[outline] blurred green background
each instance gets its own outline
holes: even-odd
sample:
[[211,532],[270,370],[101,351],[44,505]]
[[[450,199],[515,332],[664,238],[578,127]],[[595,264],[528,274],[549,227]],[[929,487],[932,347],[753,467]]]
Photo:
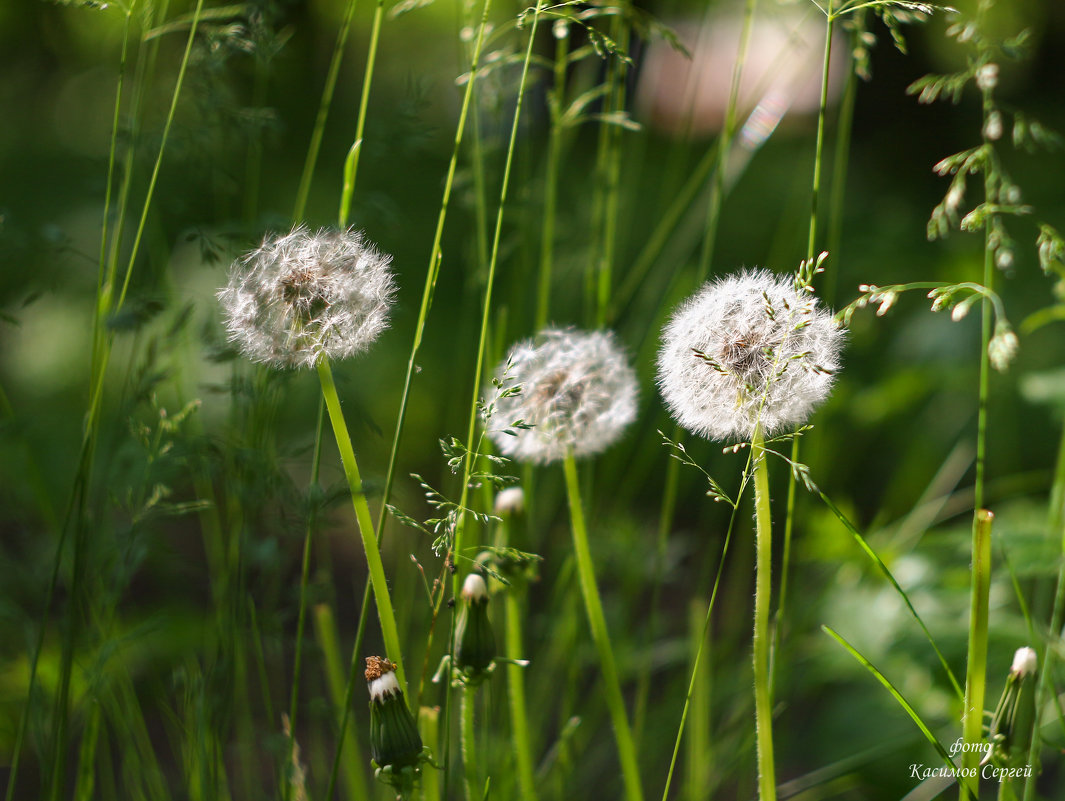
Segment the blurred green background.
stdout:
[[[196,41],[124,312],[111,323],[117,335],[91,493],[93,590],[117,611],[79,651],[75,696],[85,700],[117,661],[139,700],[172,797],[184,798],[177,719],[183,693],[202,679],[227,765],[262,763],[263,783],[232,780],[233,798],[272,797],[281,727],[262,705],[287,703],[304,526],[318,391],[314,375],[258,371],[237,363],[223,341],[214,296],[232,259],[268,231],[287,228],[344,2],[243,3],[204,25]],[[59,529],[75,476],[88,395],[90,336],[123,16],[119,8],[9,0],[0,5],[0,319],[0,766],[10,759]],[[802,452],[817,482],[863,529],[907,589],[957,672],[964,669],[979,315],[954,323],[913,292],[882,320],[866,310],[854,318],[840,381]],[[823,506],[801,496],[778,672],[778,777],[801,782],[824,765],[838,766],[802,798],[901,798],[914,784],[907,767],[935,756],[883,689],[818,629],[830,624],[874,661],[927,717],[952,733],[958,713],[934,656],[901,603]],[[706,600],[728,519],[693,471],[681,470],[676,519],[669,536],[660,617],[650,631],[656,531],[668,457],[656,430],[673,430],[652,383],[658,330],[672,307],[692,288],[708,194],[701,189],[612,322],[635,360],[642,384],[641,417],[621,443],[587,469],[595,554],[628,686],[649,663],[652,679],[640,758],[649,788],[661,788],[688,679],[690,615]],[[381,487],[461,96],[467,8],[440,0],[384,22],[351,221],[394,258],[400,291],[389,330],[369,355],[335,368],[365,477]],[[980,141],[979,97],[968,91],[958,104],[919,105],[905,88],[923,74],[957,68],[964,56],[940,17],[905,28],[907,55],[876,22],[870,79],[859,84],[840,218],[822,295],[836,308],[854,299],[861,283],[979,280],[981,236],[960,233],[929,243],[924,224],[948,185],[931,170],[937,160]],[[1030,641],[1010,579],[1011,568],[1035,617],[1046,621],[1060,550],[1046,527],[1046,503],[1065,405],[1065,342],[1056,323],[1028,333],[1022,322],[1055,299],[1035,256],[1036,219],[1065,228],[1064,152],[1016,152],[1005,143],[1005,165],[1037,214],[1006,223],[1017,244],[1014,265],[996,278],[1022,347],[1009,373],[992,375],[987,499],[997,514],[988,705],[996,698],[1015,648]],[[537,752],[548,757],[571,714],[584,720],[544,779],[545,797],[609,798],[619,791],[608,721],[595,693],[594,657],[575,598],[560,470],[523,472],[534,501],[518,546],[543,555],[542,580],[531,588],[527,629]],[[416,518],[430,516],[413,473],[457,496],[436,440],[465,434],[485,274],[478,246],[473,150],[466,147],[444,239],[442,269],[414,383],[393,503]],[[817,115],[792,110],[733,177],[712,262],[715,274],[757,264],[790,271],[804,258]],[[754,791],[748,641],[753,555],[747,513],[740,520],[711,637],[710,750],[702,767],[687,761],[674,797],[750,798]],[[642,127],[623,133],[614,285],[621,288],[679,192],[715,140],[714,125],[685,137],[656,119],[651,102],[683,79],[650,72],[662,40],[637,37],[632,49],[631,116]],[[172,504],[204,499],[191,466],[200,466],[247,538],[242,589],[255,603],[264,671],[248,687],[258,731],[235,731],[224,648],[214,639],[208,558],[199,514],[137,515],[146,490],[165,484]],[[491,335],[492,358],[532,332],[551,75],[541,68],[527,94],[502,242]],[[1001,63],[999,99],[1057,130],[1065,130],[1065,5],[1053,0],[1003,0],[992,9],[990,31],[1032,31],[1023,60]],[[593,194],[598,128],[591,122],[566,132],[550,319],[559,324],[590,325],[585,266],[595,253]],[[334,607],[344,653],[351,646],[365,572],[331,441],[322,468],[330,513],[315,551],[311,598]],[[305,217],[311,227],[334,223],[345,155],[353,140],[372,8],[358,6]],[[126,250],[149,179],[187,30],[179,25],[140,45],[138,60],[157,42],[158,60],[139,120],[121,126],[119,159],[134,145]],[[412,674],[419,668],[430,617],[414,555],[431,578],[441,569],[425,536],[390,523],[385,556]],[[475,117],[492,220],[520,63],[485,75]],[[65,597],[61,590],[48,616],[41,693],[15,797],[34,798],[40,783]],[[323,656],[311,643],[300,737],[312,782],[328,772],[334,718],[321,683]],[[139,431],[197,398],[202,403],[164,456],[150,461]],[[743,464],[714,444],[690,441],[690,451],[728,488]],[[703,3],[640,3],[665,24],[698,31]],[[607,63],[593,56],[572,67],[570,96],[602,80]],[[799,2],[759,5],[764,20],[824,18]],[[521,8],[495,3],[501,58],[518,47],[506,24]],[[833,189],[837,102],[829,116],[825,186]],[[1059,798],[1062,765],[1048,762],[1041,792]],[[554,41],[545,26],[535,49],[549,65]],[[489,748],[507,749],[506,727],[499,724]],[[506,706],[501,683],[491,701],[496,719]],[[166,18],[180,20],[191,4],[172,2]],[[785,470],[776,470],[775,497],[785,496]],[[356,728],[363,730],[361,688],[356,687]],[[837,49],[842,90],[848,41]],[[722,18],[738,13],[738,4],[719,2]],[[371,625],[366,654],[381,645]],[[818,250],[835,238],[826,223]]]

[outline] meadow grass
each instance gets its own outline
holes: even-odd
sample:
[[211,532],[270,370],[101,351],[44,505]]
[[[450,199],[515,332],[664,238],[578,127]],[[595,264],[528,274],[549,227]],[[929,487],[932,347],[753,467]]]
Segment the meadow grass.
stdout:
[[[88,169],[100,191],[78,201],[100,215],[45,252],[74,287],[49,292],[89,322],[86,340],[57,325],[50,343],[0,345],[4,525],[13,535],[3,605],[11,646],[3,655],[5,798],[98,799],[641,798],[894,798],[955,784],[960,798],[1052,798],[1061,779],[1062,710],[1056,687],[1065,594],[1065,448],[1025,424],[1039,400],[1061,406],[1060,346],[1043,333],[1060,319],[1065,242],[1052,225],[1062,209],[1043,185],[1060,159],[1051,127],[1011,103],[1010,62],[1031,45],[998,3],[982,0],[960,10],[900,0],[809,2],[797,16],[770,0],[724,3],[712,10],[605,3],[334,3],[324,8],[130,0],[113,4],[74,1],[0,17],[0,31],[31,19],[84,44],[76,26],[105,33],[99,53],[73,49],[56,60],[57,75],[107,65],[107,130]],[[400,297],[382,342],[353,361],[316,355],[314,373],[247,364],[224,335],[213,293],[226,282],[219,269],[272,235],[318,223],[343,231],[354,225],[393,256]],[[670,422],[669,375],[653,356],[684,296],[776,252],[799,292],[837,302],[849,338],[831,400],[778,424],[773,389],[810,356],[746,329],[718,352],[695,352],[683,369],[743,380],[707,425]],[[921,102],[964,101],[935,107],[950,135],[928,144],[948,188],[921,237],[928,191],[896,189],[907,209],[904,246],[853,222],[873,201],[851,178],[905,168],[863,144],[863,93],[878,91],[870,49],[887,65],[887,38],[904,50],[907,37],[958,67],[908,83]],[[593,375],[511,378],[512,343],[611,328],[634,364],[639,414],[594,448],[563,438],[607,414]],[[737,35],[711,134],[696,112],[702,89],[690,84],[672,134],[638,93],[657,58],[702,59],[701,38],[721,26]],[[383,765],[360,684],[365,657],[386,656],[422,743]],[[763,66],[764,30],[780,24],[793,45],[814,19],[811,110],[772,117],[783,55]],[[472,572],[486,577],[498,652],[487,669],[460,666],[462,588]],[[916,368],[885,354],[939,338],[949,356]],[[714,446],[703,441],[746,402],[758,413]],[[29,330],[50,308],[30,297],[7,318]],[[23,365],[58,348],[77,354],[47,376]],[[951,428],[923,385],[939,381],[961,425]],[[910,300],[919,292],[953,319],[938,330]],[[525,436],[556,437],[546,458],[515,450]],[[765,316],[773,322],[800,307],[763,294]],[[1010,665],[1022,644],[1039,655],[1035,675]],[[76,278],[80,253],[94,253],[95,282]],[[702,30],[685,51],[669,24]],[[892,251],[916,255],[913,268],[883,263]],[[495,503],[515,487],[523,490],[520,509]],[[302,112],[274,129],[271,107]],[[514,398],[533,416],[505,417]]]

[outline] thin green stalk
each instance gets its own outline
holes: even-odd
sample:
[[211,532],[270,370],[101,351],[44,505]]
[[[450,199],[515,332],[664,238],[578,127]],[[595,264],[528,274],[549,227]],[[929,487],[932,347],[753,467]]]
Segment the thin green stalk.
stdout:
[[[972,575],[969,640],[966,668],[966,701],[963,713],[963,737],[966,745],[979,743],[982,737],[988,632],[988,600],[990,564],[990,541],[992,513],[984,509],[990,362],[988,348],[992,333],[992,304],[986,293],[981,299],[981,340],[974,498],[974,515],[972,529]],[[983,269],[983,286],[991,293],[994,274],[994,250],[991,238],[993,214],[984,223],[985,235]],[[992,203],[995,196],[993,168],[989,165],[983,170],[985,202]],[[992,88],[982,88],[982,107],[985,121],[993,110]],[[963,753],[963,766],[969,767],[977,765],[976,753]],[[963,782],[959,786],[962,801],[969,798],[970,786]],[[983,138],[985,146],[990,147],[985,124]],[[979,798],[978,787],[973,787],[973,797]]]
[[[351,701],[347,694],[347,685],[342,666],[335,619],[331,608],[325,604],[317,604],[313,612],[316,638],[321,651],[330,699],[337,710],[350,708]],[[343,773],[348,797],[352,801],[363,801],[368,798],[363,770],[363,758],[358,752],[358,739],[351,719],[346,710],[337,721],[340,729],[338,752],[342,754]],[[334,799],[333,783],[337,778],[333,774],[328,792],[322,798]]]
[[567,70],[569,35],[556,38],[554,69],[554,83],[550,97],[551,125],[549,136],[545,175],[544,204],[535,327],[538,332],[548,324],[550,293],[552,279],[559,169],[561,160],[562,130],[561,120],[565,98],[565,86]]
[[291,218],[298,221],[303,218],[326,124],[345,49],[346,42],[349,35],[356,6],[356,0],[349,0],[344,17],[340,25],[317,114],[300,181]]
[[[979,509],[975,517],[972,552],[972,580],[970,600],[970,620],[964,707],[962,724],[965,747],[962,757],[962,767],[978,772],[981,755],[975,746],[983,740],[983,730],[988,639],[990,576],[991,568],[991,527],[994,516],[989,510]],[[971,782],[959,782],[960,798],[967,799],[971,790],[973,798],[979,798],[978,781]]]
[[[806,253],[806,261],[814,259],[818,224],[822,167],[832,45],[834,29],[833,0],[828,0],[826,10],[826,24],[821,87],[811,193],[811,206]],[[775,620],[773,645],[778,643],[785,613],[787,578],[790,566],[791,544],[793,538],[797,480],[793,474],[788,480],[784,532],[784,544],[781,566],[781,588]],[[790,458],[793,465],[800,462],[800,437],[792,437]],[[774,678],[776,659],[770,677],[770,690]]]
[[478,791],[477,761],[475,735],[475,706],[477,687],[467,683],[463,688],[461,706],[461,744],[464,772],[466,801],[480,801],[480,795]]
[[[502,228],[512,166],[524,96],[543,0],[537,0],[528,37],[528,42],[520,78],[501,185],[498,208],[486,283],[466,441],[469,445],[464,463],[459,516],[455,528],[451,551],[454,562],[463,558],[466,514],[473,463],[473,444],[478,416],[477,411],[488,336],[493,291],[500,246]],[[458,598],[461,590],[462,572],[456,570],[453,577],[452,598]],[[450,724],[450,692],[445,695],[444,732],[448,731]],[[449,638],[449,655],[454,656],[454,615],[452,615],[451,634]],[[445,760],[444,795],[448,793],[449,765]]]
[[767,455],[764,449],[763,435],[759,426],[751,440],[754,475],[756,518],[756,577],[753,646],[753,660],[755,695],[756,729],[760,801],[773,801],[776,797],[775,771],[772,732],[772,710],[769,657],[770,645],[769,616],[771,591],[772,525],[769,492]]
[[727,108],[723,127],[717,143],[717,162],[718,168],[714,173],[707,212],[706,227],[696,277],[697,285],[703,284],[709,275],[721,214],[721,207],[726,190],[728,157],[737,128],[737,111],[741,79],[748,48],[756,4],[756,0],[745,0],[744,15],[736,61],[734,65]]
[[[325,408],[324,399],[319,398],[309,489],[310,506],[306,528],[302,555],[297,628],[289,709],[289,718],[291,729],[289,761],[294,758],[297,745],[295,736],[302,662],[302,649],[306,616],[307,593],[313,536],[317,528],[318,506],[318,487],[321,458],[321,446],[323,437]],[[285,782],[286,798],[291,786],[289,782]]]
[[[492,297],[500,246],[502,228],[515,147],[518,136],[519,123],[540,13],[544,0],[538,0],[533,17],[519,85],[503,174],[484,299],[466,441],[471,446],[467,451],[464,466],[459,519],[456,526],[452,551],[456,562],[463,557],[465,520],[464,510],[467,506],[470,481],[473,465],[472,451],[478,416],[477,411],[487,343]],[[453,594],[456,599],[460,595],[461,572],[457,571],[453,579]]]
[[345,177],[338,218],[339,227],[343,229],[347,227],[350,213],[350,206],[357,175],[367,114],[368,104],[373,78],[383,13],[383,0],[377,0],[372,22],[365,73],[359,107],[354,141],[345,168]]
[[407,688],[397,627],[382,560],[374,532],[373,524],[361,477],[328,360],[323,358],[318,361],[317,368],[323,394],[351,495],[359,531],[366,556],[369,574],[379,618],[387,657],[397,665],[396,674],[399,686],[406,698]]
[[709,660],[701,660],[697,668],[694,661],[701,655],[705,640],[711,644],[713,639],[709,632],[704,630],[703,619],[697,601],[693,600],[689,612],[689,650],[692,656],[693,687],[691,713],[691,733],[688,739],[685,788],[682,796],[690,801],[702,801],[709,796],[710,784],[715,773],[710,731],[711,727],[710,711],[712,700],[710,667]]
[[581,500],[576,462],[571,452],[563,461],[568,501],[570,509],[574,550],[582,594],[591,632],[599,657],[607,703],[613,724],[625,787],[625,797],[630,801],[641,801],[643,795],[634,742],[628,720],[594,570]]
[[[505,655],[510,662],[506,668],[508,697],[511,720],[511,730],[521,798],[525,801],[536,801],[537,797],[534,780],[532,751],[530,739],[523,666],[514,663],[523,658],[524,645],[523,626],[523,598],[525,594],[525,584],[520,582],[513,582],[504,591],[505,633]],[[504,514],[498,530],[497,547],[506,547],[512,544],[509,532],[513,514]]]
[[[613,271],[617,241],[617,228],[620,204],[620,174],[622,158],[622,130],[620,126],[604,123],[604,137],[599,141],[602,148],[605,143],[603,167],[604,186],[602,239],[598,270],[598,281],[596,295],[596,328],[606,325],[610,308],[613,285]],[[627,65],[619,57],[611,62],[607,89],[608,113],[618,113],[624,110],[626,92],[625,78]],[[629,47],[630,29],[626,23],[628,0],[618,0],[619,12],[612,19],[612,36],[618,44],[620,52],[626,53]]]
[[[413,377],[417,369],[416,359],[423,339],[424,331],[442,261],[442,239],[456,171],[484,41],[491,0],[486,0],[475,44],[469,80],[464,94],[446,178],[425,280],[419,313],[408,361],[382,497],[381,509],[375,531],[375,541],[380,543],[395,477],[399,449],[403,433]],[[364,588],[343,708],[342,725],[330,775],[326,797],[332,796],[339,769],[355,681],[358,674],[358,655],[361,651],[368,611],[371,585],[368,581]]]
[[[1062,553],[1065,553],[1065,429],[1062,430],[1050,498],[1048,528],[1050,535],[1060,537]],[[1055,649],[1045,644],[1036,695],[1036,703],[1027,761],[1028,765],[1036,765],[1039,757],[1041,742],[1040,730],[1043,701],[1047,696],[1052,685],[1050,678],[1056,655]],[[1051,613],[1049,637],[1054,638],[1061,636],[1065,606],[1065,558],[1059,557],[1059,568]],[[1027,777],[1025,783],[1023,801],[1034,801],[1036,788],[1036,777]]]
[[749,451],[748,460],[730,517],[721,554],[705,616],[698,650],[695,655],[688,687],[676,736],[671,759],[662,795],[662,801],[667,801],[687,719],[694,696],[704,647],[707,641],[710,628],[712,614],[716,601],[740,502],[746,488],[753,454]]
[[[736,128],[739,88],[748,47],[756,0],[746,0],[744,15],[736,62],[734,66],[724,126],[714,149],[708,150],[703,163],[718,165],[712,174],[711,189],[704,234],[696,276],[696,284],[701,285],[709,276],[726,186],[726,167]],[[650,605],[651,612],[648,630],[653,632],[657,631],[662,575],[668,536],[674,517],[679,486],[679,461],[670,458],[667,468],[656,541],[656,558]],[[648,665],[641,673],[637,690],[634,727],[637,743],[641,740],[650,683],[650,669]],[[681,434],[681,427],[675,423],[671,439],[677,441]]]
[[[524,678],[524,668],[511,662],[507,667],[508,693],[512,731],[521,798],[527,801],[535,801],[537,795],[535,786]],[[504,602],[506,626],[505,646],[507,659],[518,660],[523,657],[522,617],[522,602],[511,589],[507,591]]]

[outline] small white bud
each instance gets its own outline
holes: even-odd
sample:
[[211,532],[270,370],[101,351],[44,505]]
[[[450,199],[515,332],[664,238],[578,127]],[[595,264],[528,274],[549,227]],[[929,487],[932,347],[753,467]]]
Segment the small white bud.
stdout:
[[1004,372],[1012,361],[1019,347],[1019,341],[1015,333],[1003,323],[999,323],[988,346],[988,355],[992,367],[1000,372]]
[[996,264],[999,269],[1004,270],[1010,269],[1014,263],[1014,256],[1013,251],[1007,248],[1000,248],[996,255]]
[[461,593],[463,598],[468,601],[479,601],[486,600],[488,596],[487,587],[485,582],[481,575],[474,573],[470,573],[465,580],[463,586]]
[[963,319],[968,313],[970,308],[970,304],[966,302],[961,302],[954,306],[951,313],[951,317],[954,322],[957,322]]
[[992,111],[988,117],[984,127],[984,134],[987,139],[993,141],[997,140],[1001,137],[1003,128],[1001,114],[997,111]]
[[1012,674],[1022,677],[1033,675],[1036,671],[1038,666],[1038,656],[1034,649],[1026,646],[1018,649],[1015,653],[1010,671]]
[[979,68],[976,74],[976,81],[978,88],[982,91],[991,91],[996,87],[997,83],[999,69],[997,64],[993,63],[988,63]]
[[501,516],[521,514],[524,510],[524,493],[521,487],[516,486],[507,488],[498,493],[495,499],[494,506],[494,510],[497,515]]

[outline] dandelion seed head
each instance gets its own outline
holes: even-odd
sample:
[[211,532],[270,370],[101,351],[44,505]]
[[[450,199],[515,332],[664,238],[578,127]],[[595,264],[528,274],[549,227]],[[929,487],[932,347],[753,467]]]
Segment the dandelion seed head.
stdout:
[[389,266],[392,257],[381,253],[356,230],[339,231],[324,229],[313,234],[301,225],[287,234],[267,236],[262,245],[236,261],[231,267],[228,284],[218,293],[229,338],[249,360],[286,368],[312,367],[323,356],[335,361],[346,358],[365,350],[387,326],[388,311],[396,288]]
[[814,297],[797,289],[789,278],[762,269],[743,271],[708,283],[679,307],[663,331],[663,343],[658,359],[658,385],[672,414],[682,426],[696,434],[719,440],[750,438],[758,424],[767,436],[805,421],[815,406],[827,397],[838,369],[844,332]]
[[[496,401],[495,428],[488,434],[504,455],[520,461],[547,463],[563,459],[570,450],[578,457],[599,453],[618,439],[625,428],[635,419],[638,393],[636,377],[625,355],[610,331],[585,332],[570,328],[543,330],[536,339],[517,343],[497,371],[497,379],[521,388],[520,393],[502,396]],[[514,428],[512,424],[520,420],[531,428]]]

